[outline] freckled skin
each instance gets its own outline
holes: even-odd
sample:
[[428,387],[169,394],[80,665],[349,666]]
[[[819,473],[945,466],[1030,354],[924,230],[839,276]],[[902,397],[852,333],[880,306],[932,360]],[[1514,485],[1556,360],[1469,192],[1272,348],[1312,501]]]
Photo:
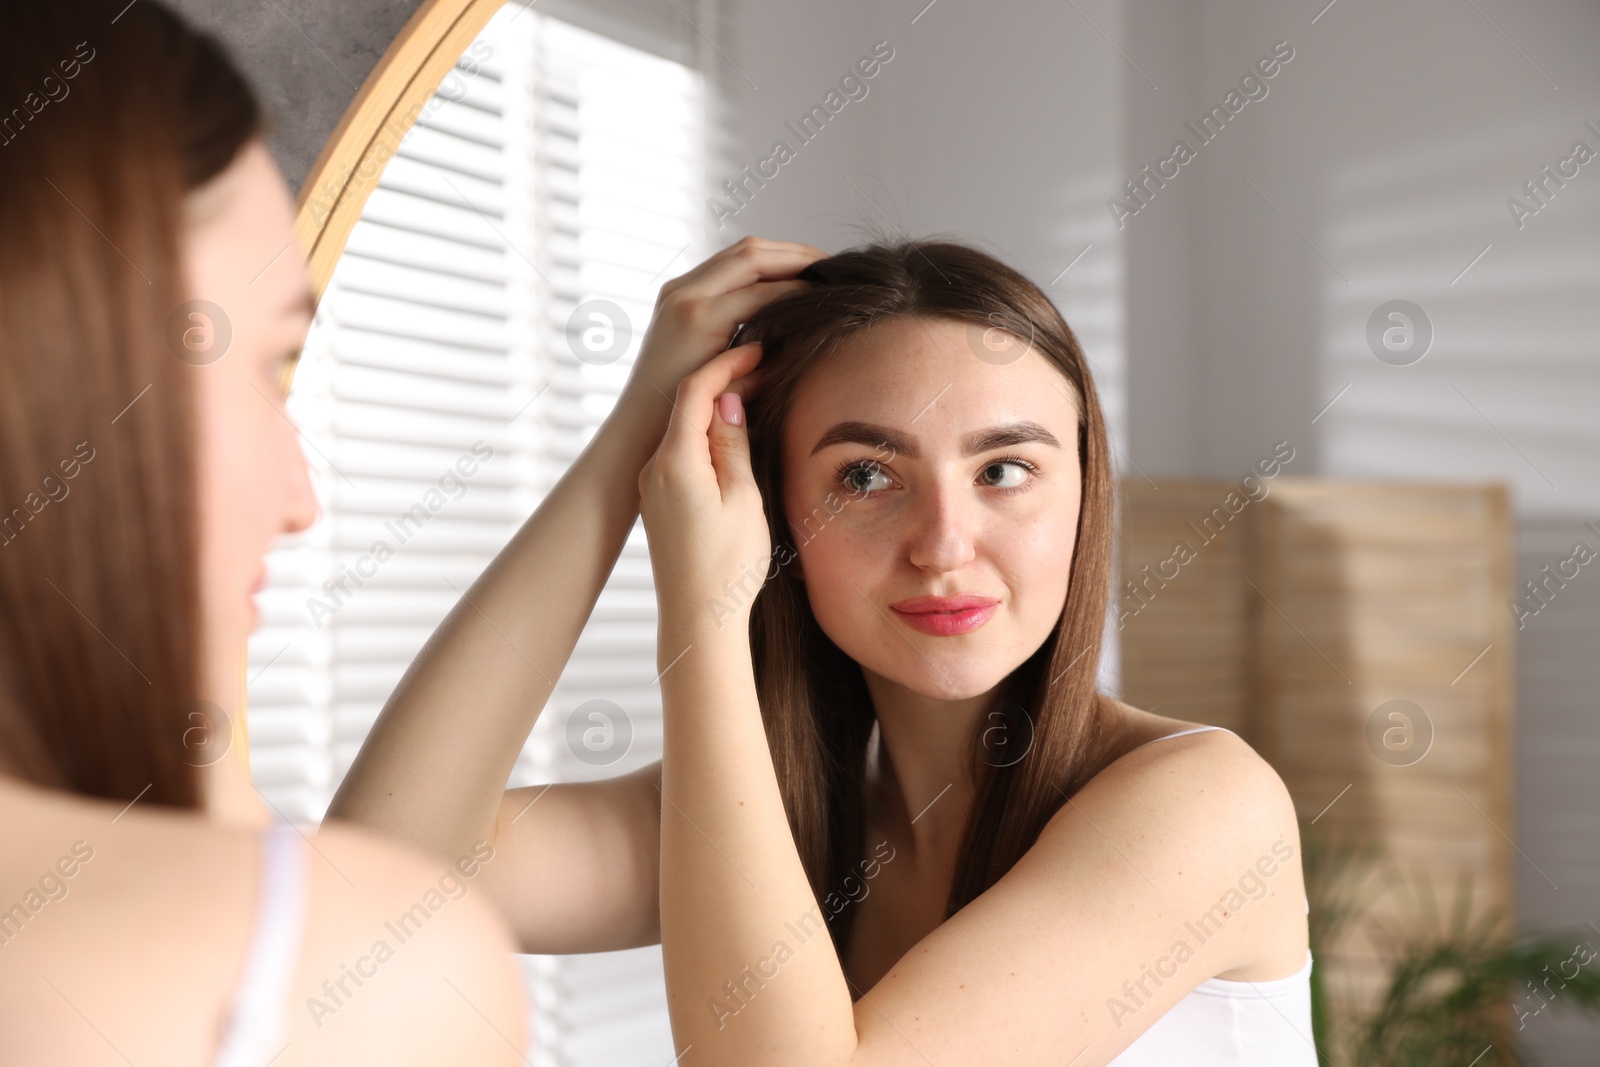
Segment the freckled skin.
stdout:
[[[802,381],[784,428],[785,510],[791,518],[807,516],[831,491],[848,502],[817,536],[798,545],[799,565],[818,624],[839,647],[867,670],[931,698],[958,699],[988,691],[1047,639],[1065,602],[1081,497],[1075,408],[1071,383],[1035,350],[1002,367],[974,356],[964,324],[897,318],[855,337]],[[1000,599],[996,613],[978,631],[952,638],[925,638],[895,619],[887,604],[929,591],[978,593]],[[846,419],[888,426],[915,437],[921,449],[917,460],[859,444],[834,445],[808,457],[811,447],[829,427]],[[1062,447],[1029,442],[962,457],[959,440],[975,430],[1022,421],[1038,422],[1053,434]],[[883,473],[844,485],[835,479],[839,463],[854,459],[880,459]],[[1037,474],[996,460],[1018,456],[1038,466]]]

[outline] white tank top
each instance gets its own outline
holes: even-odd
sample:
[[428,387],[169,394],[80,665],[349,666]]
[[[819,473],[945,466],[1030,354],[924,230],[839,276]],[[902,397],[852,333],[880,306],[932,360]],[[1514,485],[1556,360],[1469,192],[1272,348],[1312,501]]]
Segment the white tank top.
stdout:
[[[1308,950],[1305,964],[1296,974],[1262,983],[1209,978],[1185,996],[1109,1064],[1108,1067],[1263,1067],[1317,1067],[1318,1057],[1312,1037],[1310,978],[1313,962]],[[1220,727],[1203,726],[1166,736],[1175,737]]]

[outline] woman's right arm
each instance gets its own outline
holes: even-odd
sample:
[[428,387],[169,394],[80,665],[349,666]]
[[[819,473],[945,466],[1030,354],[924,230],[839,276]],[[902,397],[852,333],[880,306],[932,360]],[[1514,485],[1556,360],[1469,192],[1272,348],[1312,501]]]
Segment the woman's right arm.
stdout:
[[639,511],[638,474],[661,441],[679,380],[725,347],[736,327],[769,301],[805,285],[793,276],[826,253],[807,245],[745,238],[663,287],[639,357],[615,409],[583,452],[433,633],[390,697],[334,798],[327,816],[400,838],[441,858],[453,860],[479,839],[493,841],[499,857],[485,881],[527,951],[590,951],[648,942],[658,936],[655,917],[658,816],[653,815],[660,765],[598,783],[556,785],[505,792],[504,785],[605,584]]

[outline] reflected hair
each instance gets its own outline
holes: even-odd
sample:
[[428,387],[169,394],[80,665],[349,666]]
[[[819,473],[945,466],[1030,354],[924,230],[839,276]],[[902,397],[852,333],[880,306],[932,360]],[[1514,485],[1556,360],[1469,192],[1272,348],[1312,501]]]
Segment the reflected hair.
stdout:
[[[1099,761],[1110,701],[1095,689],[1110,580],[1113,494],[1105,422],[1084,355],[1069,325],[1037,285],[986,252],[952,240],[876,241],[812,263],[798,276],[813,284],[764,306],[736,333],[731,345],[762,342],[761,385],[748,404],[752,467],[765,507],[776,561],[795,558],[796,517],[783,514],[782,428],[802,378],[847,341],[893,318],[936,320],[965,325],[976,353],[986,332],[998,328],[1031,345],[1064,377],[1074,394],[1082,494],[1067,595],[1058,621],[1041,646],[1003,681],[995,708],[974,727],[967,758],[976,790],[945,905],[946,919],[990,887],[1031,847],[1052,815],[1080,788]],[[779,566],[751,605],[750,636],[761,713],[791,831],[841,958],[847,950],[856,908],[827,906],[864,855],[868,744],[876,717],[861,668],[821,630],[792,566]],[[1027,752],[1021,759],[998,754],[1018,748]]]
[[202,801],[198,771],[184,759],[188,709],[199,693],[202,650],[195,403],[187,367],[167,345],[168,317],[189,297],[181,254],[186,195],[221,173],[261,128],[260,111],[253,91],[219,45],[154,0],[9,4],[0,45],[0,106],[15,108],[0,116],[0,395],[0,769],[27,782],[95,797],[195,809]]

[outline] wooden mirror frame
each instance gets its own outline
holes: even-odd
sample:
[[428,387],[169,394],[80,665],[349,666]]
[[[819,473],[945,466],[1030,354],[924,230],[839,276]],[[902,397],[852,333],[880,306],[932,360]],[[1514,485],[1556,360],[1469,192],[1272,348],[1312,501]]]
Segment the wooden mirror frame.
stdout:
[[305,179],[296,202],[295,232],[305,252],[313,295],[320,300],[357,219],[387,163],[449,71],[506,0],[425,0],[391,43],[352,101]]

